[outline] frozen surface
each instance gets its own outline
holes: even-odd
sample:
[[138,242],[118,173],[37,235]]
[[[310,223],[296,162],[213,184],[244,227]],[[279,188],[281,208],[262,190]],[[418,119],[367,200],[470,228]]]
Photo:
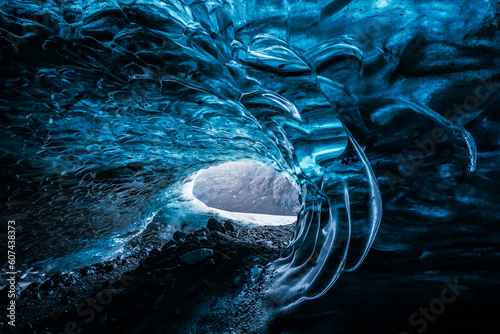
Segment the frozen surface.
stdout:
[[[493,244],[495,236],[486,222],[499,219],[494,199],[498,197],[498,83],[499,58],[498,3],[493,1],[259,1],[114,1],[1,2],[1,151],[3,220],[14,219],[19,223],[18,240],[20,270],[42,274],[72,269],[113,256],[127,249],[130,238],[147,228],[158,239],[165,240],[174,230],[204,224],[183,203],[179,190],[186,178],[211,165],[238,160],[258,161],[293,179],[300,187],[302,201],[295,236],[280,260],[274,264],[275,275],[267,297],[284,309],[324,295],[343,272],[357,269],[373,246],[382,251],[422,250],[436,242],[417,238],[437,221],[446,224],[464,212],[474,217],[469,226],[450,225],[450,240],[477,236],[471,243]],[[374,243],[384,211],[389,213],[382,236]]]

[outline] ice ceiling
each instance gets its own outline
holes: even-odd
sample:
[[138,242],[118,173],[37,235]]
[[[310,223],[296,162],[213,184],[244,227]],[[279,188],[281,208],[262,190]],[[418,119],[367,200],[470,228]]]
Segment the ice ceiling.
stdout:
[[[445,98],[456,94],[457,84],[476,85],[495,74],[499,62],[486,58],[486,52],[498,52],[497,31],[488,25],[496,3],[488,1],[259,1],[123,1],[1,1],[1,165],[4,185],[2,214],[21,223],[18,242],[25,271],[67,270],[114,255],[133,234],[154,223],[177,227],[162,214],[164,206],[177,200],[174,189],[189,176],[208,166],[234,160],[259,161],[296,180],[301,187],[302,205],[293,242],[275,266],[276,275],[268,296],[276,305],[289,306],[306,299],[317,298],[329,289],[344,270],[354,270],[362,263],[374,241],[383,214],[379,182],[390,185],[389,200],[403,196],[397,189],[408,177],[423,176],[430,182],[467,175],[476,169],[476,143],[464,126],[480,118],[488,123],[487,112],[496,99],[484,98],[466,116],[453,119],[446,114]],[[443,143],[424,155],[417,171],[399,167],[401,152],[406,159],[414,159],[415,139],[428,149],[436,128]],[[481,91],[483,97],[493,86],[485,85]]]

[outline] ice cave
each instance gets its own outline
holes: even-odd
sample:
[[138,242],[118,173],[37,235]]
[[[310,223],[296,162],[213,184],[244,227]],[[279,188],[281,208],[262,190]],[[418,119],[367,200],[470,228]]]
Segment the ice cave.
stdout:
[[0,139],[2,254],[0,274],[1,333],[168,333],[231,334],[458,333],[495,334],[500,333],[500,4],[496,0],[129,0],[0,0]]

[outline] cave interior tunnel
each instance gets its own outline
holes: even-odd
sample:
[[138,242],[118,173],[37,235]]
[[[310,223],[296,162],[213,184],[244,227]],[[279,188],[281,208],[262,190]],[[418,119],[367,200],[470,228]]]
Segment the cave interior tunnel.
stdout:
[[0,145],[2,245],[12,252],[2,257],[0,275],[1,305],[17,304],[18,310],[0,321],[3,330],[12,331],[15,320],[23,332],[243,333],[462,333],[497,334],[500,330],[499,288],[500,118],[500,3],[494,0],[272,0],[195,0],[90,0],[0,1]]

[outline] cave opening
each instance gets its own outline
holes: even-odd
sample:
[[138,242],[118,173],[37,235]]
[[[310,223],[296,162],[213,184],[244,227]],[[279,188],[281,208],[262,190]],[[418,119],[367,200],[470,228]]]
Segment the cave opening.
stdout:
[[231,219],[244,224],[269,225],[284,225],[294,223],[300,207],[298,187],[282,175],[266,165],[257,162],[239,161],[232,161],[199,171],[188,186],[193,198],[199,205],[206,206],[206,210],[221,218]]

